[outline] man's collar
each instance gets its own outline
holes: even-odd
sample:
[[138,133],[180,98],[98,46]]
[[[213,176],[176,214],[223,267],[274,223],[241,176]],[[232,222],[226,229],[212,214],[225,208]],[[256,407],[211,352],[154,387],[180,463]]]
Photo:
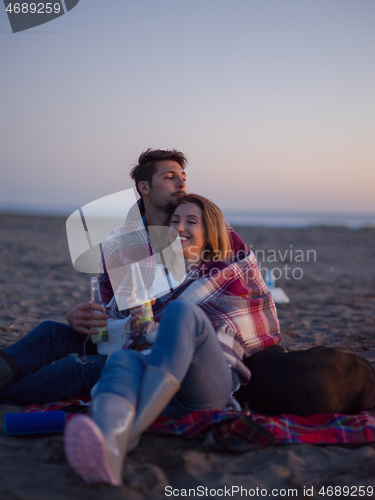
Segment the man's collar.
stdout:
[[142,221],[146,229],[147,232],[148,230],[148,228],[146,220],[146,216],[147,215],[143,214],[142,219]]
[[140,213],[142,217],[145,215],[145,208],[144,203],[142,198],[139,198],[137,202]]

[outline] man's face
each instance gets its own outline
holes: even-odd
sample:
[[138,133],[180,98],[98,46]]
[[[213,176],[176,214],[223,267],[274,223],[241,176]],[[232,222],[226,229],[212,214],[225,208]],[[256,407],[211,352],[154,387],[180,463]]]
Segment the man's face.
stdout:
[[159,209],[170,211],[173,211],[179,203],[179,198],[186,193],[186,186],[185,182],[186,178],[186,174],[182,168],[177,162],[169,160],[165,160],[157,163],[157,169],[152,178],[152,187],[149,186],[149,194],[150,200],[153,206]]

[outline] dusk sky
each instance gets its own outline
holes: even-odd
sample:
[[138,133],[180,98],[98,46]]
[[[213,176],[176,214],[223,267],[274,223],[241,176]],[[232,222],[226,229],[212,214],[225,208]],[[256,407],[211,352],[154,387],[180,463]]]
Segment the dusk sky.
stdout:
[[13,34],[2,1],[0,5],[0,205],[21,204],[38,207],[79,207],[97,199],[131,187],[128,172],[146,148],[177,148],[188,156],[188,190],[209,197],[224,210],[359,213],[375,214],[375,1],[369,0],[80,0],[77,6],[60,18],[29,30]]

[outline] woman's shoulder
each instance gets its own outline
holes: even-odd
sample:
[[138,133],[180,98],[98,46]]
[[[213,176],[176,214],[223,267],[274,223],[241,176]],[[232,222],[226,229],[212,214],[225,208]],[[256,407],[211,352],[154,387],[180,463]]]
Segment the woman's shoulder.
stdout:
[[209,262],[203,264],[199,269],[203,276],[207,271],[212,272],[219,272],[225,269],[231,268],[235,269],[240,268],[245,268],[247,265],[252,267],[257,266],[256,256],[252,250],[247,250],[246,254],[241,255],[237,255],[233,257],[229,260],[216,260],[214,259]]

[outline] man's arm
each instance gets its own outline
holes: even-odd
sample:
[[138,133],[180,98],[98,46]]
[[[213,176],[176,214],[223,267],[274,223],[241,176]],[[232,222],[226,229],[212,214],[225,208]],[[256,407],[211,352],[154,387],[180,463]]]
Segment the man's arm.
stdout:
[[[154,272],[154,264],[148,261],[156,252],[152,245],[143,221],[138,219],[138,222],[130,222],[127,220],[124,226],[114,229],[109,237],[104,243],[102,248],[101,265],[103,271],[98,277],[99,285],[103,302],[106,304],[106,310],[110,317],[123,317],[123,312],[118,310],[116,303],[119,298],[126,288],[125,295],[130,293],[132,284],[130,272],[130,265],[134,262],[144,262],[145,274],[143,276],[147,287],[148,282],[153,280]],[[114,301],[114,296],[116,292],[116,301]],[[126,283],[123,279],[127,277]]]

